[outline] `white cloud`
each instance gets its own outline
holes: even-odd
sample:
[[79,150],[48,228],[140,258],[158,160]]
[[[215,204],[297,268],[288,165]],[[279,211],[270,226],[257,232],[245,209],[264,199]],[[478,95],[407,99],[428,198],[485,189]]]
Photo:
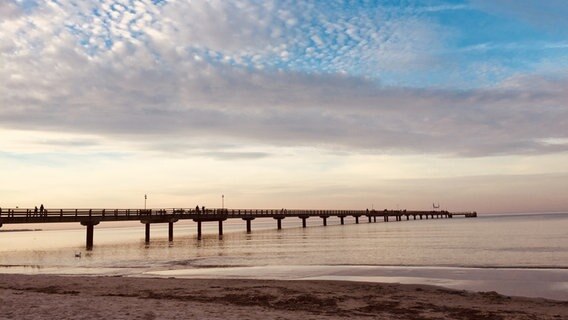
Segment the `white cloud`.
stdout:
[[[437,47],[433,39],[445,34],[434,23],[416,18],[388,19],[379,11],[353,19],[338,17],[308,5],[300,5],[297,13],[280,2],[214,1],[175,2],[157,7],[149,1],[137,2],[126,11],[106,1],[58,4],[54,2],[36,8],[28,15],[0,22],[1,58],[5,62],[0,79],[0,126],[7,128],[80,132],[139,142],[146,141],[157,149],[160,142],[205,138],[213,141],[225,136],[234,144],[252,142],[270,145],[315,145],[320,147],[379,152],[441,153],[474,156],[515,153],[564,152],[567,146],[538,143],[544,138],[565,138],[568,111],[566,107],[568,80],[533,77],[526,80],[510,79],[494,89],[462,90],[417,89],[379,85],[376,80],[339,75],[341,71],[358,69],[387,70],[428,64],[431,58],[420,51]],[[284,59],[270,60],[281,54],[300,70],[306,52],[330,74],[279,71],[275,67]],[[320,18],[321,26],[305,23],[313,14]],[[101,9],[97,17],[80,15]],[[302,61],[295,52],[299,48],[302,54]],[[256,69],[247,68],[249,63],[260,67]]]
[[1,2],[0,3],[0,21],[10,20],[13,19],[17,18],[24,13],[20,6],[18,6],[17,1],[11,0],[6,0]]

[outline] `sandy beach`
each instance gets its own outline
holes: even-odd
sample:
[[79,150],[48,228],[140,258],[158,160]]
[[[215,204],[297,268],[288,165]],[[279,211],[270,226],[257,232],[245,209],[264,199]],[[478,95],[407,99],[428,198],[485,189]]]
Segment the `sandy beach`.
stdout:
[[1,274],[0,279],[0,318],[5,319],[184,319],[192,318],[213,319],[338,319],[346,318],[357,319],[498,319],[568,319],[568,301],[558,301],[541,299],[503,296],[493,292],[472,292],[451,290],[435,286],[328,281],[292,281],[225,279],[191,279],[83,276],[21,275]]

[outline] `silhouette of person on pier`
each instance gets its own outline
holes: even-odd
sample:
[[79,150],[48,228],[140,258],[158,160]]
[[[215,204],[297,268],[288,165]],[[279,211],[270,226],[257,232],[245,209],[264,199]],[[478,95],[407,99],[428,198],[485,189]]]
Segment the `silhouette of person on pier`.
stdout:
[[199,215],[200,211],[198,204],[195,208],[196,213],[198,213]]
[[35,206],[34,211],[34,217],[38,215],[38,208],[39,207]]
[[40,206],[40,215],[43,216],[44,212],[44,206],[42,203]]
[[202,206],[202,211],[205,215],[206,212],[205,211],[205,206]]

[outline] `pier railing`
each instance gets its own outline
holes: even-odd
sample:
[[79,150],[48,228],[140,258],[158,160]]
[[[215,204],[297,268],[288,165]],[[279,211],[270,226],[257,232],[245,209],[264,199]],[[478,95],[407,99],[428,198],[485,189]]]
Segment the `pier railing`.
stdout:
[[11,218],[28,218],[32,220],[37,220],[41,223],[44,218],[75,217],[79,218],[88,217],[98,217],[102,218],[111,217],[133,217],[164,216],[168,215],[175,216],[212,216],[225,215],[229,217],[254,216],[298,216],[302,215],[315,216],[362,216],[366,215],[377,216],[396,216],[438,214],[464,215],[475,214],[474,212],[459,212],[451,213],[447,211],[418,211],[396,210],[329,210],[307,209],[245,209],[209,208],[204,209],[188,208],[137,209],[44,209],[43,211],[26,208],[0,208],[0,218],[5,223],[18,223]]

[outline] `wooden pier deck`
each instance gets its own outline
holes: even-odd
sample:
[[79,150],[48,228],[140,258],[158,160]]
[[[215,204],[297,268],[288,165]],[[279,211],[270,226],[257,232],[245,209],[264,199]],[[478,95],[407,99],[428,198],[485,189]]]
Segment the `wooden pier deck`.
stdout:
[[477,217],[477,212],[422,211],[392,210],[333,210],[271,209],[235,209],[219,208],[205,209],[189,208],[147,209],[46,209],[42,211],[24,208],[0,208],[0,228],[4,224],[29,224],[52,223],[79,223],[86,227],[86,249],[90,251],[93,247],[94,226],[106,221],[139,221],[145,225],[145,241],[150,242],[150,225],[156,223],[168,223],[168,239],[173,242],[173,224],[180,220],[193,220],[197,226],[197,238],[202,239],[202,222],[218,222],[219,235],[223,235],[223,221],[230,219],[241,219],[245,221],[247,232],[252,232],[252,220],[259,218],[271,218],[277,221],[277,230],[282,228],[281,221],[286,218],[298,218],[302,220],[302,227],[306,228],[306,220],[312,217],[321,218],[324,226],[326,226],[328,217],[338,217],[343,226],[345,217],[351,216],[355,218],[355,223],[358,224],[361,217],[366,218],[369,223],[377,221],[377,217],[382,218],[384,222],[388,222],[392,217],[396,221],[424,219],[447,218],[453,218],[454,216]]

